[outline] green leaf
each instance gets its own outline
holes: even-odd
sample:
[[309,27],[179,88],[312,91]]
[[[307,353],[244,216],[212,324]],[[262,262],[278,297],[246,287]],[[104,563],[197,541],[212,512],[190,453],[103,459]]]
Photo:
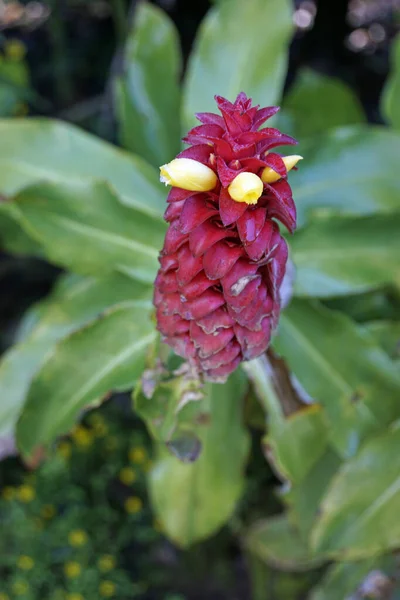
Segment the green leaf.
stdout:
[[329,310],[314,302],[297,299],[283,312],[274,346],[287,362],[291,370],[312,398],[323,405],[329,420],[329,437],[342,456],[350,456],[354,454],[363,438],[367,435],[380,430],[399,416],[398,400],[400,389],[400,374],[393,363],[366,332],[359,330],[355,324],[344,315]]
[[311,528],[318,514],[320,503],[332,478],[339,468],[341,461],[335,452],[329,447],[324,454],[320,456],[311,469],[303,479],[289,488],[285,487],[281,488],[281,497],[288,508],[287,514],[290,521],[298,529],[299,533],[304,540],[308,541]]
[[129,301],[148,312],[151,305],[151,288],[143,285],[123,275],[113,274],[102,279],[73,277],[68,276],[60,280],[50,298],[32,308],[27,315],[20,336],[21,341],[4,354],[0,363],[0,436],[13,432],[14,427],[26,397],[31,380],[46,358],[53,350],[56,342],[97,316],[108,307],[114,304]]
[[181,67],[181,59],[178,34],[173,23],[164,11],[146,2],[138,4],[132,29],[129,34],[124,52],[124,72],[115,82],[115,92],[120,141],[125,148],[141,156],[157,167],[170,160],[180,151],[180,95],[179,78]]
[[280,472],[282,476],[294,483],[300,482],[323,454],[327,445],[327,427],[324,414],[320,405],[307,405],[286,417],[283,406],[283,398],[280,398],[275,387],[269,365],[265,357],[260,357],[245,364],[244,368],[252,381],[259,399],[266,412],[268,421],[268,435],[263,438],[263,444],[266,450],[266,455],[275,468]]
[[[312,542],[317,552],[327,552],[330,556],[344,560],[356,560],[382,553],[400,546],[400,521],[398,517],[400,502],[400,455],[398,451],[400,443],[400,429],[398,428],[366,442],[355,457],[342,466],[327,492],[322,504],[322,509],[313,531]],[[384,402],[385,397],[383,393],[380,402]]]
[[300,165],[299,170],[290,177],[294,198],[297,204],[299,225],[303,225],[310,216],[315,212],[361,215],[398,211],[400,207],[400,179],[398,175],[398,157],[400,153],[400,134],[383,127],[362,125],[331,130],[300,144],[299,152],[304,158]]
[[[331,566],[324,577],[322,581],[312,592],[309,600],[338,600],[338,598],[354,599],[359,598],[389,598],[382,587],[383,581],[382,577],[386,579],[387,591],[392,591],[394,570],[393,557],[374,557],[355,562],[342,562]],[[360,589],[364,589],[365,593],[369,591],[368,595],[359,595]],[[395,600],[391,594],[390,595],[390,600]],[[374,586],[374,580],[376,581],[377,587]],[[385,593],[385,596],[380,594]]]
[[59,435],[69,430],[82,409],[101,400],[104,395],[113,390],[125,390],[132,387],[144,369],[148,347],[155,341],[156,333],[147,313],[140,308],[127,305],[111,308],[97,319],[59,342],[31,383],[26,403],[17,426],[17,443],[24,454],[29,455],[37,446],[48,444]]
[[135,208],[124,206],[108,185],[103,183],[86,181],[69,183],[47,183],[34,185],[22,191],[13,201],[13,209],[18,210],[21,225],[41,244],[45,255],[50,261],[82,274],[101,275],[114,270],[128,272],[138,279],[153,283],[158,266],[158,251],[162,246],[165,228],[161,221]]
[[307,68],[303,68],[297,73],[295,81],[288,94],[284,99],[282,113],[278,114],[278,127],[287,133],[299,139],[322,132],[334,127],[359,123],[365,121],[362,108],[354,92],[341,80],[327,76]]
[[400,35],[398,35],[392,44],[391,55],[391,71],[385,86],[382,97],[382,111],[392,126],[400,130]]
[[296,529],[291,525],[286,516],[280,514],[279,516],[263,519],[253,524],[246,533],[244,539],[244,543],[247,549],[270,566],[279,570],[298,571],[306,571],[320,565],[323,559],[313,556],[307,546],[301,539]]
[[179,462],[175,457],[164,453],[158,461],[151,473],[150,488],[153,504],[157,515],[161,520],[168,536],[180,546],[185,547],[209,536],[217,530],[229,519],[242,492],[244,483],[243,470],[249,447],[249,437],[242,423],[242,401],[246,388],[246,381],[242,372],[236,371],[225,385],[215,384],[207,384],[203,401],[203,418],[198,420],[198,435],[202,443],[202,451],[197,461],[191,464]]
[[400,214],[393,215],[378,215],[360,218],[335,218],[315,220],[295,235],[291,241],[291,247],[296,268],[295,294],[301,296],[328,297],[362,292],[394,283],[400,290],[400,266],[398,258],[400,254]]
[[35,242],[20,226],[16,220],[9,211],[5,212],[6,211],[1,212],[1,199],[0,202],[0,246],[13,254],[32,255],[38,256],[41,254],[40,245]]
[[232,102],[238,93],[243,91],[264,107],[279,102],[286,75],[288,45],[292,32],[292,3],[288,0],[245,0],[231,0],[212,8],[201,25],[189,63],[184,85],[184,98],[183,115],[185,128],[189,128],[195,124],[194,113],[208,111],[215,112],[214,94],[222,95]]
[[45,119],[10,119],[0,121],[0,136],[3,142],[0,148],[0,193],[9,196],[15,194],[25,187],[39,181],[53,181],[70,182],[74,180],[93,178],[108,181],[126,204],[160,217],[164,209],[165,196],[156,170],[143,160],[119,149],[69,124]]
[[396,360],[399,365],[400,363],[400,321],[375,321],[364,324],[366,328],[376,341],[389,356],[392,360]]

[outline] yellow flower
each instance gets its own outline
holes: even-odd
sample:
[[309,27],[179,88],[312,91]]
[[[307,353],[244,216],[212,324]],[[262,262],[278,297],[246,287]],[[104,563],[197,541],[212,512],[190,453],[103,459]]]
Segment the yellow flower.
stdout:
[[57,451],[57,453],[61,456],[66,460],[70,459],[71,453],[72,451],[70,442],[66,441],[62,441],[58,446]]
[[115,568],[116,564],[115,558],[111,555],[107,554],[102,556],[101,556],[98,561],[98,566],[100,571],[105,572],[110,571]]
[[71,546],[78,547],[85,545],[87,542],[88,537],[85,531],[81,529],[77,529],[70,532],[68,536],[69,543]]
[[13,499],[15,495],[15,488],[14,488],[10,486],[7,486],[3,488],[2,493],[2,497],[4,500],[9,501]]
[[23,581],[15,581],[12,586],[13,592],[17,595],[22,595],[27,593],[29,589],[29,587],[27,583]]
[[79,563],[75,561],[68,561],[64,566],[64,572],[66,576],[67,577],[71,579],[79,576],[81,572],[81,567]]
[[34,561],[31,557],[26,555],[23,555],[18,558],[17,563],[18,568],[22,569],[23,570],[30,570],[32,569],[34,565]]
[[229,186],[228,189],[229,194],[232,199],[237,202],[249,204],[256,204],[263,191],[263,183],[257,175],[249,172],[242,172],[237,175]]
[[136,474],[133,468],[129,467],[124,467],[119,473],[119,478],[122,483],[126,485],[129,485],[133,483],[136,479]]
[[147,459],[147,453],[144,447],[138,446],[139,447],[134,447],[130,449],[129,454],[129,459],[132,463],[139,464],[143,464]]
[[22,60],[26,54],[26,48],[24,44],[20,40],[16,39],[10,39],[5,44],[5,52],[7,56],[13,60],[18,61]]
[[26,485],[22,485],[18,488],[17,493],[18,499],[22,502],[27,503],[31,502],[35,497],[35,491],[32,486]]
[[78,447],[83,448],[87,448],[92,444],[93,440],[93,434],[86,428],[78,424],[73,430],[71,436],[75,442]]
[[43,518],[48,520],[53,518],[55,516],[56,512],[56,511],[54,506],[50,504],[45,504],[41,509],[41,515]]
[[99,588],[100,595],[107,598],[112,597],[115,593],[115,584],[110,581],[106,580],[102,582],[101,581]]
[[169,163],[160,167],[160,181],[166,185],[170,185],[187,190],[196,191],[208,191],[214,189],[218,181],[216,175],[212,169],[196,160],[185,158],[176,158]]
[[72,594],[67,594],[66,599],[67,600],[84,600],[84,597],[79,593],[70,593]]
[[135,496],[130,496],[125,502],[125,510],[130,514],[135,514],[139,513],[142,509],[143,507],[143,503],[141,499],[139,497]]

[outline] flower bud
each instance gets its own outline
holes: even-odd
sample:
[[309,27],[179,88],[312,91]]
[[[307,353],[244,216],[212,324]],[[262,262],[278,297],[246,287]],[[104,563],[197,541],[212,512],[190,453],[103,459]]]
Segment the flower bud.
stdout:
[[256,204],[263,191],[263,184],[260,178],[255,174],[247,172],[243,172],[238,174],[229,186],[228,189],[229,194],[234,201],[249,204]]
[[[261,174],[261,178],[264,183],[273,183],[281,179],[280,175],[270,167],[266,167]],[[281,157],[284,163],[288,173],[303,157],[299,155],[289,155],[291,156]]]
[[212,190],[217,185],[217,177],[213,170],[198,161],[187,158],[176,158],[169,163],[160,167],[160,181],[168,185],[192,191],[201,191],[203,192]]

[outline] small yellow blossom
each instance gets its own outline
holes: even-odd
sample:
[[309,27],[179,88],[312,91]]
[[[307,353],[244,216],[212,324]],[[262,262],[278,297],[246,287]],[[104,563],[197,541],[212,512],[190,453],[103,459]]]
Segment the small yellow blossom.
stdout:
[[54,506],[50,504],[45,504],[41,509],[41,516],[45,519],[49,520],[53,518],[56,514],[56,510]]
[[79,593],[70,593],[72,594],[67,594],[66,599],[67,600],[84,600],[84,597]]
[[263,183],[259,177],[253,173],[247,172],[242,172],[237,175],[229,186],[228,189],[229,194],[232,199],[237,202],[249,204],[256,204],[263,191]]
[[119,478],[122,483],[126,485],[130,485],[134,482],[136,481],[136,473],[133,468],[129,467],[125,467],[120,470],[119,474]]
[[160,167],[160,181],[166,185],[175,186],[186,190],[197,191],[209,191],[215,188],[218,180],[216,175],[212,169],[196,160],[185,158],[176,158],[169,163]]
[[66,441],[62,441],[58,446],[57,451],[57,453],[61,456],[66,460],[70,458],[72,450],[70,442]]
[[110,581],[106,580],[102,582],[101,581],[99,588],[100,595],[107,598],[112,597],[115,593],[115,584]]
[[83,449],[88,447],[92,444],[93,440],[93,436],[92,432],[88,429],[80,425],[77,425],[72,432],[71,436],[77,446]]
[[[261,178],[264,183],[273,183],[281,179],[280,175],[270,167],[267,167],[262,171]],[[303,157],[299,155],[290,155],[282,158],[288,172],[294,168],[299,161],[303,159]]]
[[144,447],[138,446],[139,447],[134,447],[130,449],[129,454],[129,459],[132,463],[139,464],[144,464],[147,459],[147,453]]
[[81,567],[79,563],[75,561],[68,561],[64,566],[64,572],[66,576],[67,577],[71,579],[75,578],[79,576],[81,572]]
[[68,536],[68,540],[70,545],[74,547],[78,547],[82,546],[86,544],[88,539],[87,533],[83,530],[81,529],[77,529],[72,531],[71,531]]
[[34,566],[34,561],[31,557],[26,555],[23,555],[18,558],[17,563],[18,568],[22,569],[23,570],[31,570]]
[[18,61],[22,60],[26,54],[26,47],[20,40],[16,39],[9,39],[5,44],[5,52],[6,56],[7,56],[13,60]]
[[29,587],[27,583],[23,581],[17,581],[13,583],[12,588],[13,592],[17,595],[23,595],[27,593],[29,589]]
[[17,493],[18,499],[22,502],[27,503],[31,502],[35,497],[35,491],[33,487],[28,485],[22,485],[18,488]]
[[5,486],[7,487],[4,487],[1,494],[3,499],[7,501],[8,501],[12,500],[15,496],[15,488],[14,488],[10,486]]
[[116,564],[115,558],[111,555],[110,554],[106,554],[106,555],[101,556],[98,561],[98,566],[100,571],[105,572],[111,571],[115,568]]
[[130,514],[135,514],[139,513],[142,509],[143,507],[143,503],[141,499],[139,497],[135,496],[130,496],[132,497],[128,497],[124,504],[126,512]]

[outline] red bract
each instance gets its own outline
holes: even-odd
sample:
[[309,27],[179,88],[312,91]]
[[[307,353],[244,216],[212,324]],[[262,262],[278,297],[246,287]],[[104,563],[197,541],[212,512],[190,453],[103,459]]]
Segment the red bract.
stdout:
[[[193,159],[212,169],[217,176],[217,183],[211,191],[191,191],[173,186],[167,199],[168,205],[165,217],[169,227],[160,257],[161,266],[156,279],[154,301],[156,307],[158,328],[167,344],[192,363],[205,378],[214,381],[223,381],[244,360],[255,358],[268,348],[272,331],[277,324],[280,308],[279,292],[285,270],[288,253],[287,246],[274,219],[279,220],[292,233],[296,224],[296,211],[287,177],[286,165],[282,157],[271,151],[276,146],[297,144],[294,139],[273,128],[258,128],[277,111],[276,107],[259,109],[241,92],[233,104],[220,96],[215,98],[222,116],[202,112],[196,116],[202,124],[192,129],[183,140],[192,146],[179,154],[178,158]],[[263,184],[262,194],[254,204],[233,200],[228,189],[239,173],[251,173],[261,177],[267,166],[272,170],[278,181]]]

